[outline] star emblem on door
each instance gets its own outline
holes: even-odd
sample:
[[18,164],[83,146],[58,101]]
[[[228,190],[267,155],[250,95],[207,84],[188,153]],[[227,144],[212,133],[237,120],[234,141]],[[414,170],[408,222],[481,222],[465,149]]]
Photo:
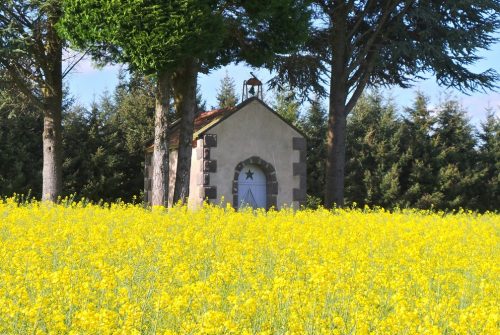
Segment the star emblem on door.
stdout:
[[245,173],[246,175],[246,180],[250,179],[253,180],[253,176],[254,172],[253,173],[250,169]]

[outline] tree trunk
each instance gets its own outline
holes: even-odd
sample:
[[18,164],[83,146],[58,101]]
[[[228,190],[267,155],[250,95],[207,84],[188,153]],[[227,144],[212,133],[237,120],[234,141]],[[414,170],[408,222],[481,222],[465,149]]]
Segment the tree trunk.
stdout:
[[45,84],[42,88],[43,102],[44,127],[43,134],[43,159],[42,182],[42,200],[55,202],[62,191],[62,128],[61,124],[62,118],[62,42],[58,36],[54,26],[58,18],[57,12],[55,15],[50,15],[47,22],[46,65],[44,69],[45,77]]
[[166,206],[168,198],[169,169],[168,130],[168,119],[170,84],[170,73],[163,71],[157,74],[157,85],[155,95],[155,119],[154,142],[154,147],[152,163],[153,172],[152,181],[152,206]]
[[327,145],[326,179],[325,198],[325,208],[331,208],[334,206],[342,207],[344,204],[344,192],[346,140],[346,124],[345,106],[337,101],[337,99],[330,97],[330,110],[328,122]]
[[332,54],[330,81],[329,113],[327,139],[327,155],[325,184],[325,199],[324,204],[326,208],[331,208],[335,206],[342,207],[344,203],[345,158],[346,148],[346,119],[347,113],[346,106],[348,94],[347,56],[347,29],[346,20],[348,15],[346,6],[342,5],[333,15],[332,19],[333,31],[333,36],[331,42],[336,51]]
[[191,59],[186,61],[183,68],[175,72],[173,76],[174,100],[177,114],[181,116],[177,166],[173,202],[174,204],[179,202],[186,203],[189,196],[190,173],[191,167],[192,145],[193,135],[194,119],[197,112],[196,92],[197,82],[197,65],[195,61]]
[[61,100],[56,97],[45,97],[46,110],[44,112],[43,147],[42,196],[42,200],[55,202],[62,191],[62,152],[61,121],[62,109]]

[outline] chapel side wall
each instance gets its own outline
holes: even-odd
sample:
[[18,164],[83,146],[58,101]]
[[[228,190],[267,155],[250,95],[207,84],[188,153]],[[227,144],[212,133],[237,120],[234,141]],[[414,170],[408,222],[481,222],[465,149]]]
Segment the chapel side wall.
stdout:
[[144,178],[144,203],[147,205],[151,205],[152,201],[152,179],[153,175],[152,162],[153,151],[147,151],[145,154]]
[[168,199],[168,207],[172,207],[173,203],[174,192],[176,176],[176,172],[178,156],[178,150],[172,150],[169,154],[169,178]]
[[[200,207],[201,207],[203,200],[200,195],[198,184],[199,176],[201,168],[201,160],[197,158],[197,154],[196,149],[193,149],[192,153],[190,183],[190,195],[188,201],[189,207],[194,209]],[[144,184],[144,200],[146,204],[151,205],[152,199],[152,164],[151,166],[152,158],[152,152],[146,152],[145,157],[145,169],[144,173],[145,177]],[[173,193],[175,185],[178,154],[178,150],[172,150],[169,155],[169,187],[168,202],[170,208],[173,203]],[[198,140],[200,146],[203,140]]]
[[[151,151],[145,153],[145,169],[144,173],[145,177],[144,184],[144,198],[146,204],[151,205],[152,201],[153,172],[152,161],[153,152]],[[169,152],[169,183],[168,198],[167,198],[169,206],[171,206],[173,199],[173,191],[175,186],[176,172],[178,152],[177,149]]]
[[193,148],[191,160],[190,185],[188,203],[188,207],[192,209],[196,209],[202,207],[203,200],[200,194],[200,185],[201,165],[200,148],[201,150],[204,142],[200,139],[196,141],[196,148]]
[[216,135],[216,145],[210,149],[210,159],[216,167],[215,172],[209,172],[210,185],[216,186],[216,197],[210,202],[221,203],[233,203],[233,183],[236,165],[241,162],[251,157],[256,156],[274,166],[278,185],[277,204],[278,208],[288,205],[297,208],[301,202],[305,199],[305,151],[297,150],[297,138],[305,145],[303,136],[270,111],[263,105],[257,101],[253,101],[243,108],[207,131],[207,135]]

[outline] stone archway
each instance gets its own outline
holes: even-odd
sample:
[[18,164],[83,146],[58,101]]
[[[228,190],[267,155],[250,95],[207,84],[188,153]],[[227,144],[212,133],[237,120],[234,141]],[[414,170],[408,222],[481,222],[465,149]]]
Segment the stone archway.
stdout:
[[276,171],[274,166],[257,156],[252,156],[236,165],[233,181],[232,193],[233,195],[233,206],[236,210],[238,207],[238,191],[239,189],[238,184],[239,176],[242,170],[246,165],[251,164],[259,166],[262,170],[266,176],[266,208],[267,210],[273,207],[277,208],[277,204],[278,184],[276,177]]

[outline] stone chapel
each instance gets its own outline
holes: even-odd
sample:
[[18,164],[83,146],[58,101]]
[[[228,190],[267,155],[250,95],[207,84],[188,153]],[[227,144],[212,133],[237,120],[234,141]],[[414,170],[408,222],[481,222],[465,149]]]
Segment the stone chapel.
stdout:
[[[194,126],[192,159],[191,163],[189,207],[194,208],[200,207],[204,201],[224,205],[229,203],[235,208],[246,206],[268,209],[272,207],[278,209],[284,206],[297,208],[304,204],[306,199],[306,138],[299,130],[285,120],[261,100],[256,97],[250,97],[235,107],[204,112],[197,115]],[[178,123],[173,123],[170,129],[169,159],[169,204],[172,203],[177,161],[177,152],[179,133]],[[150,204],[151,200],[152,172],[151,161],[153,150],[153,144],[146,146],[145,175],[145,198]]]

